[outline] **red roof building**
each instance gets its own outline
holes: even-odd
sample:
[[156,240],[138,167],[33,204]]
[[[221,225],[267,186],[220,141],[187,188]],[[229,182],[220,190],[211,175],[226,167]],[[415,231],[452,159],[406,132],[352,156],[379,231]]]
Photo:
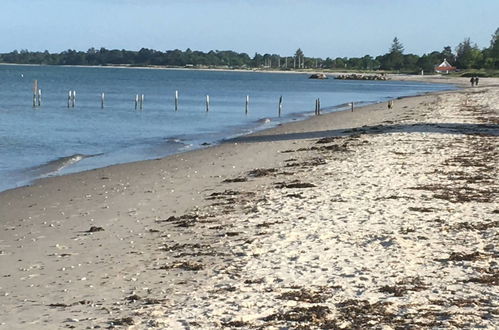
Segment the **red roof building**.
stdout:
[[435,67],[435,71],[439,73],[448,73],[456,70],[456,67],[455,67],[451,65],[450,64],[445,58],[444,61],[439,65]]

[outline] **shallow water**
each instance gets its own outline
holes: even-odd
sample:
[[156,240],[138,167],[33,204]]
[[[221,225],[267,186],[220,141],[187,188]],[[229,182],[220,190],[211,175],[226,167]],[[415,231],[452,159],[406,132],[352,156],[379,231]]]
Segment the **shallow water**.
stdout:
[[[307,74],[146,69],[0,65],[0,191],[26,184],[37,178],[80,171],[114,164],[160,157],[199,147],[204,143],[215,143],[222,139],[274,126],[279,123],[306,117],[313,114],[316,98],[320,98],[324,112],[338,110],[348,102],[373,103],[399,97],[455,88],[449,85],[391,81],[363,81],[317,80],[309,79]],[[38,108],[32,108],[32,88],[35,79],[39,81],[39,87],[42,91],[42,105]],[[68,109],[68,90],[76,90],[76,106]],[[135,97],[144,93],[143,111],[135,110]],[[283,114],[277,118],[279,96],[283,97]],[[179,94],[179,110],[174,112],[174,98],[176,89]],[[205,96],[210,95],[210,111],[206,113]],[[245,114],[245,101],[248,94],[250,99],[248,114]],[[101,109],[101,93],[105,93],[105,107]]]

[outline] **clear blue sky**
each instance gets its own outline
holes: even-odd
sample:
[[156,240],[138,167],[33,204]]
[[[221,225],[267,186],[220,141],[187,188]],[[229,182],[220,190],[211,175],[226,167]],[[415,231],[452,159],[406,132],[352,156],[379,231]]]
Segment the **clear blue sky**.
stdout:
[[231,50],[248,53],[251,57],[255,52],[292,55],[299,46],[307,56],[326,57],[359,57],[368,54],[375,56],[386,53],[396,35],[405,47],[405,52],[421,55],[434,50],[441,50],[448,45],[454,49],[462,41],[468,37],[481,48],[489,46],[491,36],[499,25],[499,0],[265,0],[0,0],[0,53],[23,49],[56,52],[68,49],[85,50],[91,47],[99,48],[137,50],[143,47],[164,51],[169,49],[216,50]]

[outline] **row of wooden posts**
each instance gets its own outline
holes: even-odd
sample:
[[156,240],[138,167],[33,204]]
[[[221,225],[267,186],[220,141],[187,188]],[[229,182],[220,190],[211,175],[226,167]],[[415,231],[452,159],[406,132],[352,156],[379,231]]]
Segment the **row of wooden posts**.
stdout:
[[[41,89],[38,88],[38,82],[36,79],[34,83],[33,94],[33,107],[36,108],[41,106]],[[136,94],[135,99],[135,110],[143,111],[145,97],[144,94]],[[68,92],[67,108],[75,108],[76,102],[76,91],[74,90]],[[315,101],[315,108],[314,115],[321,115],[321,105],[320,100],[318,97]],[[175,94],[174,108],[176,112],[179,108],[179,93],[176,89]],[[283,97],[280,95],[278,105],[278,116],[281,117],[283,106]],[[206,112],[210,112],[210,96],[206,94],[205,106]],[[247,94],[245,102],[245,114],[248,114],[249,110],[250,97]],[[104,109],[105,103],[105,93],[101,93],[101,108]],[[350,103],[352,113],[354,110],[354,102]]]

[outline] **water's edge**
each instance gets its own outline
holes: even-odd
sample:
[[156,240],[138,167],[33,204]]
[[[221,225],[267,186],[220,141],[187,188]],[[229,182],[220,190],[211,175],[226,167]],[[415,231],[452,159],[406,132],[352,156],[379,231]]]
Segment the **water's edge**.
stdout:
[[[23,183],[12,187],[0,188],[0,193],[11,190],[33,185],[39,181],[49,177],[69,175],[122,164],[141,162],[154,159],[161,159],[175,155],[215,146],[239,137],[250,136],[254,134],[273,130],[277,126],[286,125],[292,122],[301,121],[305,121],[313,117],[313,113],[305,112],[291,115],[284,121],[274,122],[269,118],[263,118],[257,121],[261,124],[248,131],[236,133],[228,136],[218,138],[215,140],[206,139],[205,142],[197,144],[185,144],[183,148],[179,148],[174,151],[169,152],[159,157],[145,157],[140,160],[135,160],[128,162],[115,162],[78,170],[75,166],[83,160],[94,157],[102,156],[103,154],[86,155],[84,154],[77,154],[61,157],[40,165],[29,168],[26,171],[30,178],[25,179]],[[458,89],[459,87],[449,84],[449,89],[445,90],[434,91],[397,97],[375,102],[364,101],[356,102],[356,109],[361,109],[376,104],[386,103],[390,100],[410,98],[414,98],[427,95],[442,93]],[[350,111],[350,104],[346,103],[322,108],[323,114],[329,114],[344,111]],[[183,143],[175,139],[174,143]]]

